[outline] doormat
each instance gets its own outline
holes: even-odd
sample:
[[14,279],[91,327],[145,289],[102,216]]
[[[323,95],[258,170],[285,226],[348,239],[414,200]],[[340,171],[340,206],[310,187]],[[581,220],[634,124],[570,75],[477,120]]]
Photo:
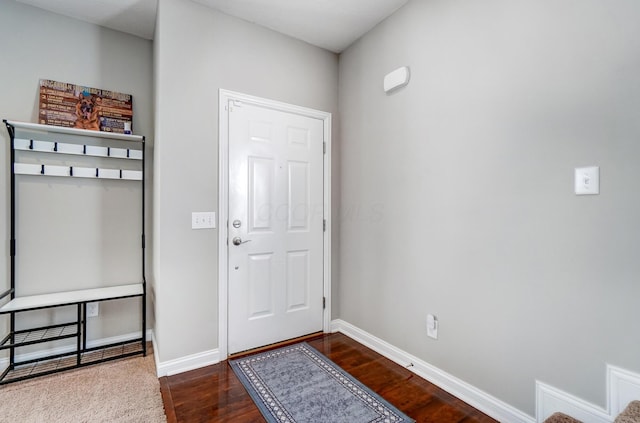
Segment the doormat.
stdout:
[[362,384],[312,347],[305,342],[294,345],[229,361],[230,365],[268,422],[291,423],[297,422],[332,423],[361,423],[370,422],[388,423],[415,422],[381,397]]

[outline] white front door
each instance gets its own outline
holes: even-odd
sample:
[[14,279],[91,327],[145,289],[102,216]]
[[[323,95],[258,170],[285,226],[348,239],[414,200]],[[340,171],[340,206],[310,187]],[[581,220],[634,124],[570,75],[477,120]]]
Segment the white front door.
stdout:
[[323,330],[323,175],[323,120],[248,103],[230,102],[229,107],[228,262],[228,353],[235,353]]

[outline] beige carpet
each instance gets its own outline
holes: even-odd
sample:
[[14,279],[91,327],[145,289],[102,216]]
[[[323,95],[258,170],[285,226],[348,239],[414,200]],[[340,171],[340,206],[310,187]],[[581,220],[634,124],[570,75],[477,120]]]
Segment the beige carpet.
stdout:
[[159,384],[156,374],[153,354],[143,357],[138,357],[109,362],[21,382],[0,386],[0,422],[49,423],[112,422],[116,423],[133,422],[143,422],[147,423],[166,422]]

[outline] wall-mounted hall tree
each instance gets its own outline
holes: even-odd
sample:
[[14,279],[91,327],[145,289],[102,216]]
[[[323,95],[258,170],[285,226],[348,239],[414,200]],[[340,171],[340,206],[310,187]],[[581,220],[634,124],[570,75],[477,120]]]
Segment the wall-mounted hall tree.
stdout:
[[[146,355],[145,217],[145,138],[141,136],[50,126],[4,120],[10,139],[9,159],[10,195],[9,280],[4,288],[0,285],[0,328],[6,327],[8,333],[0,335],[0,360],[7,364],[0,369],[0,385],[33,377],[135,355]],[[87,304],[98,302],[99,317],[87,316]]]

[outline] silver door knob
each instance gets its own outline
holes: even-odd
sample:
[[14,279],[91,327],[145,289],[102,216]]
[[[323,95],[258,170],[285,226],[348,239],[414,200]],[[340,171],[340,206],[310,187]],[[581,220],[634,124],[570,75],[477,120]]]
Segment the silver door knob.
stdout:
[[235,237],[232,239],[232,243],[236,246],[240,246],[239,245],[252,241],[251,240],[241,241],[243,240],[239,237]]

